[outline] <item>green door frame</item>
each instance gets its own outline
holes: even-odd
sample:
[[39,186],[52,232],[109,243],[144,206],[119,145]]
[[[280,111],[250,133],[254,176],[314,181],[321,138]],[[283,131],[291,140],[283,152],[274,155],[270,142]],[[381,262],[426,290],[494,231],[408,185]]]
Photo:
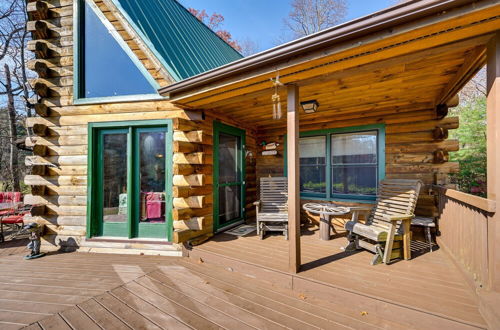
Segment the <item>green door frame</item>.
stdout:
[[[214,203],[213,208],[214,232],[220,231],[241,222],[245,219],[245,185],[246,187],[245,178],[246,173],[245,154],[246,132],[245,130],[230,126],[214,120],[213,126],[214,130],[213,165],[214,163],[213,174],[213,185]],[[219,187],[221,186],[219,183],[219,133],[223,133],[239,137],[240,139],[240,147],[238,151],[237,162],[237,169],[239,176],[239,182],[229,183],[224,184],[224,186],[235,185],[240,184],[241,190],[240,194],[241,198],[240,202],[241,212],[241,217],[233,220],[232,221],[221,226],[219,222]]]
[[[97,138],[95,152],[97,153],[96,158],[96,162],[94,163],[95,183],[98,184],[104,180],[104,135],[121,134],[126,134],[127,140],[127,149],[130,148],[129,128],[122,128],[114,127],[112,128],[104,128],[96,131]],[[105,223],[102,221],[98,221],[98,231],[100,235],[107,236],[112,233],[114,236],[123,237],[127,237],[130,230],[129,225],[129,221]],[[104,219],[103,204],[103,189],[99,189],[95,191],[94,199],[96,207],[93,208],[96,219]],[[127,191],[130,191],[131,187],[129,174],[127,171]],[[130,210],[129,203],[127,203],[127,214],[130,214]],[[127,150],[127,154],[129,154],[129,150]]]
[[138,143],[132,139],[137,135],[136,131],[151,131],[157,128],[166,128],[166,174],[165,183],[166,181],[165,215],[166,237],[152,237],[155,238],[164,238],[171,242],[173,236],[172,197],[172,154],[173,128],[171,119],[163,119],[161,120],[127,121],[116,122],[88,123],[88,163],[87,204],[87,230],[86,237],[91,238],[97,236],[101,236],[103,232],[102,219],[102,212],[100,205],[101,201],[100,196],[102,194],[98,180],[102,179],[99,168],[100,155],[98,155],[101,131],[117,132],[119,131],[128,132],[127,163],[127,200],[128,214],[127,229],[125,237],[132,238],[141,236],[139,226],[134,224],[133,219],[137,219],[139,204],[136,195],[140,188],[140,181],[136,178],[139,156],[138,147],[133,147]]

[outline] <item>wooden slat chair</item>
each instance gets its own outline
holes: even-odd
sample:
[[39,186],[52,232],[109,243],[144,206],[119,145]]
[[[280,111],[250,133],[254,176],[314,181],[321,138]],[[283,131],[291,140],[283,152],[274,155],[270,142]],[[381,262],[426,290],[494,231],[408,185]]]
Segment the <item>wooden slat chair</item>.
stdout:
[[369,250],[375,253],[372,263],[374,265],[383,262],[388,265],[392,257],[397,257],[399,251],[393,252],[393,246],[395,241],[403,241],[404,253],[405,259],[410,259],[411,254],[410,247],[410,225],[411,221],[414,217],[414,211],[422,184],[421,180],[386,179],[382,181],[379,186],[378,195],[376,205],[372,210],[365,224],[359,223],[356,218],[346,223],[344,228],[349,232],[348,236],[349,244],[345,250],[349,251],[362,248]]
[[256,210],[256,217],[257,233],[262,240],[266,231],[280,231],[284,233],[286,239],[288,240],[288,179],[285,177],[269,177],[260,179],[260,200],[255,202]]

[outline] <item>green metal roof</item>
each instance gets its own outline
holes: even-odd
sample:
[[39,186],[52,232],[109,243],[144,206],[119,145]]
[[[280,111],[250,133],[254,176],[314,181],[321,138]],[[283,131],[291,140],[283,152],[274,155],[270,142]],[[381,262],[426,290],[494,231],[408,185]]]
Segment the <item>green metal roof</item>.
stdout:
[[242,58],[242,56],[203,23],[201,22],[175,0],[112,0],[121,11],[128,21],[159,59],[173,77],[178,81],[185,79]]

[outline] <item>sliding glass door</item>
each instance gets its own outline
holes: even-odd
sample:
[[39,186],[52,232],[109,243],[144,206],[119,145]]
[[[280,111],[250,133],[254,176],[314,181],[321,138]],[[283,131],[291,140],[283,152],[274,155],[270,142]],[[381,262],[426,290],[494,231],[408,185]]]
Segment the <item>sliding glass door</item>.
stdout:
[[171,174],[172,152],[171,148],[172,134],[168,122],[149,121],[143,122],[117,123],[107,123],[91,124],[89,147],[89,182],[88,237],[97,236],[131,238],[151,238],[166,239],[171,237]]

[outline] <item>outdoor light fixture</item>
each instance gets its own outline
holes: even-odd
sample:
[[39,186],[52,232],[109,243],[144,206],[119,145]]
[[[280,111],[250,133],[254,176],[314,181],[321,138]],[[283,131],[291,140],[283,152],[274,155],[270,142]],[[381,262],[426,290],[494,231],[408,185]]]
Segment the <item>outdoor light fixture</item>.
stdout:
[[312,113],[316,112],[319,106],[319,103],[316,101],[318,100],[307,100],[309,101],[304,101],[300,103],[305,113]]

